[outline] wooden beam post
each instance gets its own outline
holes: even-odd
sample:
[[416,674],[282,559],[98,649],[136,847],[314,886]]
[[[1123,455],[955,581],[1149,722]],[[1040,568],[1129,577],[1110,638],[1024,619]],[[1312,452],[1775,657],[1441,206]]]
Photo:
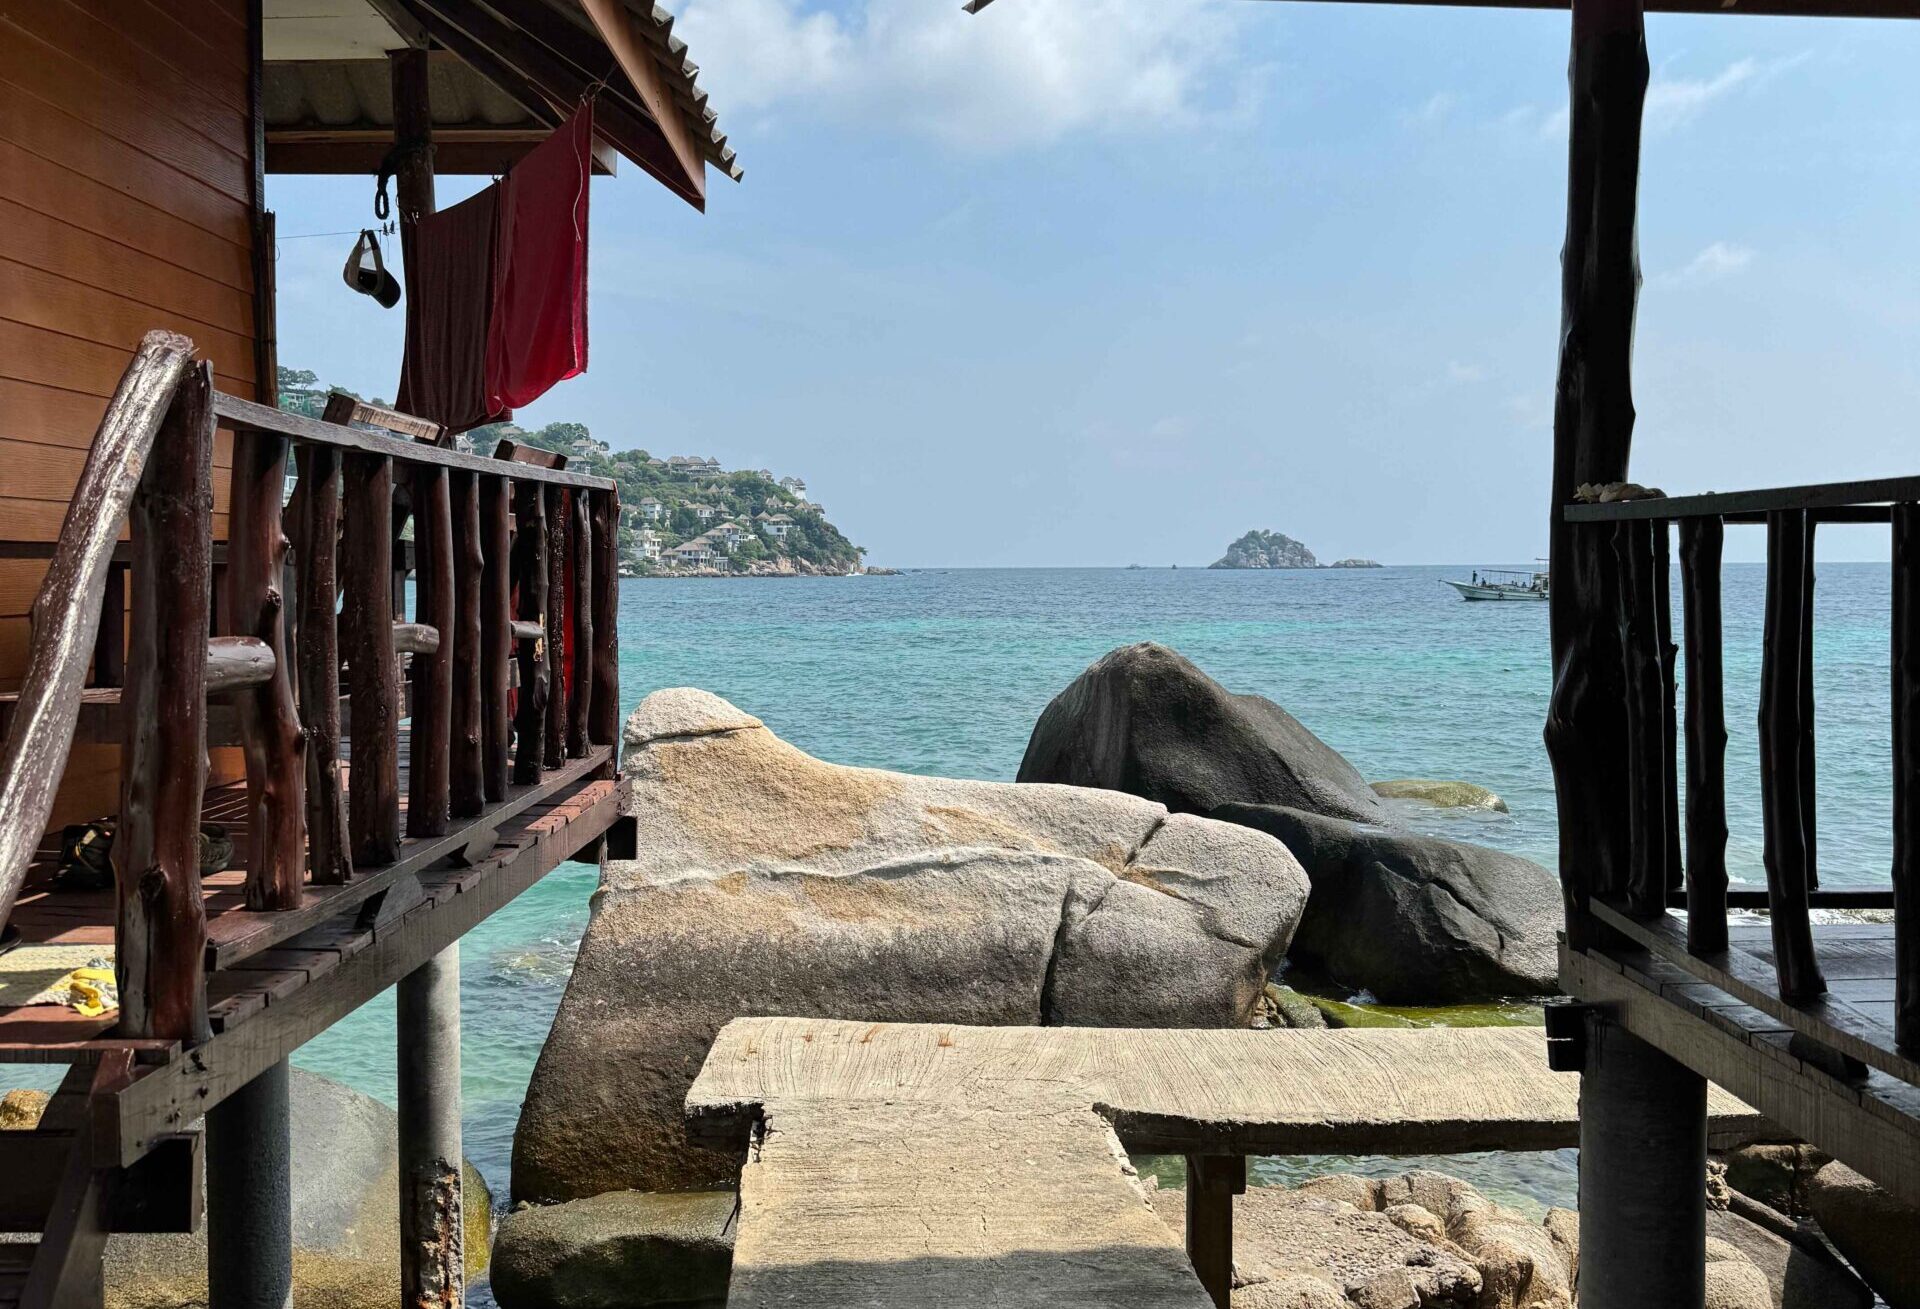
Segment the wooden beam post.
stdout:
[[1803,718],[1803,662],[1810,659],[1804,610],[1811,600],[1806,590],[1811,539],[1807,511],[1777,511],[1768,515],[1768,553],[1759,716],[1764,861],[1768,883],[1771,930],[1781,996],[1790,1001],[1810,1000],[1827,990],[1816,956],[1810,921],[1811,859],[1805,805],[1811,782],[1802,775],[1812,747],[1803,739],[1813,733],[1812,721]]
[[296,707],[284,585],[289,544],[281,523],[289,442],[267,432],[243,431],[235,435],[230,500],[227,582],[229,631],[262,641],[276,654],[275,674],[270,680],[233,696],[246,760],[248,853],[245,901],[251,909],[289,909],[301,903],[306,873],[306,738]]
[[572,626],[568,646],[570,657],[569,696],[566,737],[567,756],[574,758],[583,757],[587,751],[594,678],[594,614],[596,598],[593,532],[586,489],[574,488],[569,494],[570,508],[568,534],[571,556],[568,602]]
[[114,957],[120,997],[119,1035],[200,1042],[210,1036],[204,985],[206,922],[201,880],[199,823],[206,775],[206,672],[211,584],[213,389],[210,366],[202,362],[184,376],[158,436],[131,513],[134,600],[130,663],[122,699],[124,732],[120,819],[114,850],[118,907]]
[[1688,949],[1696,954],[1716,954],[1728,949],[1728,876],[1725,858],[1727,838],[1724,765],[1727,738],[1722,677],[1721,567],[1724,526],[1719,518],[1687,518],[1680,525],[1686,648],[1686,734],[1687,788],[1685,870],[1688,918]]
[[413,691],[407,832],[412,837],[440,836],[446,832],[450,815],[449,737],[452,714],[455,605],[452,513],[447,469],[439,466],[417,465],[412,470],[417,610],[421,623],[434,629],[438,638],[433,651],[413,654],[411,667]]
[[592,525],[595,556],[593,631],[593,692],[589,728],[589,740],[596,745],[611,745],[617,740],[619,729],[619,690],[617,621],[619,602],[618,535],[620,508],[615,490],[592,493]]
[[1906,1049],[1920,1048],[1920,505],[1905,502],[1894,507],[1892,518],[1892,660],[1893,843],[1892,877],[1895,911],[1895,1027],[1897,1044]]
[[571,559],[568,541],[570,516],[566,508],[566,491],[556,484],[544,487],[548,577],[545,618],[549,691],[544,722],[544,767],[559,768],[565,760],[565,725],[568,703],[567,684],[570,667],[566,656],[571,643],[567,597],[567,577]]
[[435,213],[432,118],[429,95],[429,54],[425,48],[408,47],[389,52],[394,125],[396,203],[407,293],[415,286],[417,223],[421,217]]
[[321,885],[343,884],[352,878],[346,798],[341,775],[340,648],[338,626],[338,555],[340,535],[341,480],[339,451],[327,445],[304,443],[298,448],[299,484],[303,491],[303,541],[298,553],[299,667],[300,705],[308,739],[308,820],[311,881]]
[[490,804],[505,799],[509,776],[510,723],[509,718],[509,665],[513,655],[511,539],[507,480],[489,475],[481,480],[481,530],[483,534],[481,592],[482,767],[485,798]]
[[1550,506],[1552,689],[1545,738],[1555,777],[1559,823],[1559,863],[1570,944],[1581,949],[1596,930],[1585,909],[1589,896],[1623,891],[1629,859],[1625,795],[1619,781],[1627,772],[1622,650],[1615,622],[1617,582],[1605,526],[1571,526],[1562,514],[1582,484],[1626,480],[1634,416],[1631,386],[1631,346],[1640,276],[1636,251],[1637,191],[1642,110],[1649,73],[1639,0],[1573,0],[1568,218],[1562,257],[1562,309]]
[[451,644],[452,714],[449,736],[450,814],[458,819],[476,816],[485,806],[483,708],[482,608],[483,544],[478,475],[468,472],[451,473],[453,577],[452,633],[443,633],[443,646]]
[[519,587],[519,619],[540,625],[540,635],[521,638],[518,643],[519,684],[515,725],[516,743],[514,782],[524,785],[539,781],[545,753],[545,731],[550,685],[550,663],[548,650],[553,634],[547,627],[550,576],[545,496],[540,483],[528,480],[514,483],[517,527],[514,574]]
[[1187,1155],[1186,1162],[1187,1175],[1185,1229],[1185,1246],[1196,1273],[1217,1309],[1230,1309],[1233,1274],[1233,1199],[1246,1191],[1246,1159],[1238,1155]]
[[393,495],[392,460],[384,455],[354,455],[344,460],[346,534],[342,554],[344,596],[341,616],[346,638],[352,718],[349,805],[352,859],[357,868],[370,868],[394,862],[399,852],[397,659],[393,648],[391,515]]

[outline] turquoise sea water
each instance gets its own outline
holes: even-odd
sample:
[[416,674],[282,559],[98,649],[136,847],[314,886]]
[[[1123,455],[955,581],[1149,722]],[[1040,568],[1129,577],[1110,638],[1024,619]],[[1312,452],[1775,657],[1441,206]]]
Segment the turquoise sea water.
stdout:
[[[622,691],[629,707],[657,687],[695,684],[726,697],[792,742],[831,762],[1011,781],[1037,714],[1087,664],[1116,645],[1150,638],[1178,649],[1231,689],[1267,694],[1374,778],[1417,776],[1469,779],[1507,798],[1510,815],[1427,812],[1422,827],[1552,862],[1555,836],[1551,781],[1540,735],[1549,690],[1546,605],[1464,603],[1439,581],[1463,568],[1392,568],[1365,571],[1237,572],[1198,570],[936,570],[876,578],[627,581],[621,596]],[[594,871],[567,864],[491,919],[463,942],[466,1149],[504,1197],[517,1110],[585,924]],[[1828,886],[1885,882],[1890,814],[1886,565],[1823,564],[1818,571],[1816,646],[1821,877]],[[1730,861],[1735,877],[1761,882],[1756,735],[1762,568],[1730,565],[1725,583]],[[393,1010],[389,994],[303,1048],[296,1061],[393,1101]],[[1542,1157],[1484,1156],[1446,1161],[1447,1167],[1513,1199],[1572,1204],[1571,1152]],[[1330,1166],[1326,1160],[1261,1165],[1270,1180]],[[1395,1165],[1371,1160],[1342,1163],[1381,1172]]]

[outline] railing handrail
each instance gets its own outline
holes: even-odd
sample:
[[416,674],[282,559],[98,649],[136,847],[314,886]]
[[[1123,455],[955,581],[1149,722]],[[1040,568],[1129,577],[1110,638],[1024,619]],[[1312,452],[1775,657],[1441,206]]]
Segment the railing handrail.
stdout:
[[1887,478],[1676,496],[1654,496],[1601,503],[1576,503],[1563,506],[1563,519],[1570,523],[1587,523],[1716,517],[1736,521],[1760,521],[1769,512],[1809,510],[1822,511],[1877,508],[1865,521],[1885,521],[1885,505],[1920,502],[1920,477],[1907,476]]
[[80,690],[93,657],[105,588],[120,529],[138,488],[154,441],[181,381],[193,363],[194,343],[170,331],[148,332],[126,368],[96,433],[62,525],[57,547],[34,600],[26,669],[12,725],[0,754],[0,924],[5,924],[40,843],[68,759],[80,707]]
[[233,430],[266,432],[299,441],[370,454],[383,455],[405,463],[442,466],[451,470],[497,476],[507,475],[518,481],[532,482],[601,491],[617,490],[615,481],[560,469],[548,469],[530,464],[513,463],[509,472],[503,473],[503,460],[406,440],[368,430],[319,420],[215,391],[213,408],[220,424]]

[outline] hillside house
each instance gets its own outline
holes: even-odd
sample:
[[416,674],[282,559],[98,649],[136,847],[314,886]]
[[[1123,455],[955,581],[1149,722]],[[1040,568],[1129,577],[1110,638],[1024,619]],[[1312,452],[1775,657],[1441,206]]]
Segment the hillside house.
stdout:
[[793,520],[789,515],[783,514],[767,516],[763,525],[768,535],[777,539],[786,537],[793,526]]
[[807,500],[807,486],[803,479],[789,476],[779,480],[780,487],[801,500]]
[[714,506],[701,503],[694,503],[687,506],[700,522],[709,522],[719,515],[719,509]]
[[665,517],[666,507],[664,503],[654,497],[646,497],[638,502],[637,511],[641,519],[647,522],[659,522]]

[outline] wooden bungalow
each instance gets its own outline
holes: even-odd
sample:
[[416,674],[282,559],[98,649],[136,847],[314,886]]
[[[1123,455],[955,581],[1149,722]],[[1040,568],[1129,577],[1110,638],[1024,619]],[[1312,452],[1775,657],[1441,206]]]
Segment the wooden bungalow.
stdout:
[[[440,425],[336,396],[320,420],[275,407],[274,217],[263,206],[268,171],[356,175],[396,163],[402,253],[434,203],[434,175],[503,171],[590,98],[595,172],[635,165],[689,204],[703,208],[708,167],[740,176],[670,17],[641,0],[5,0],[0,10],[0,731],[0,1059],[68,1066],[39,1128],[0,1134],[0,1229],[39,1237],[0,1245],[0,1306],[99,1303],[103,1241],[111,1231],[191,1231],[207,1209],[211,1302],[217,1306],[284,1306],[291,1291],[287,1054],[374,995],[397,985],[405,1302],[461,1303],[458,944],[462,934],[565,859],[598,859],[622,834],[613,797],[618,709],[615,487],[532,451],[491,459],[456,450]],[[112,952],[119,1007],[95,1015],[24,985],[33,961]],[[111,874],[91,888],[59,846],[63,825],[112,817]],[[230,867],[201,874],[204,819],[226,825],[236,846]]]

